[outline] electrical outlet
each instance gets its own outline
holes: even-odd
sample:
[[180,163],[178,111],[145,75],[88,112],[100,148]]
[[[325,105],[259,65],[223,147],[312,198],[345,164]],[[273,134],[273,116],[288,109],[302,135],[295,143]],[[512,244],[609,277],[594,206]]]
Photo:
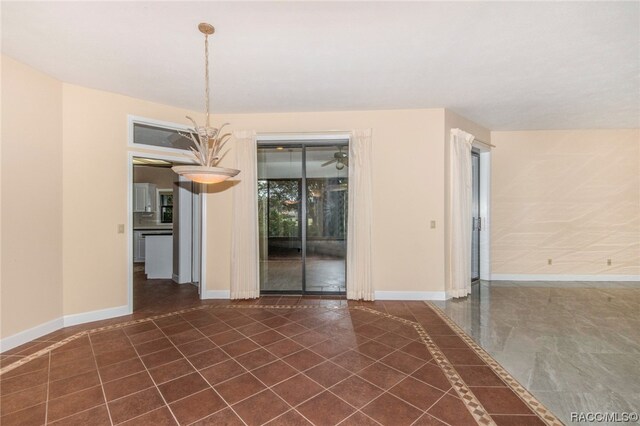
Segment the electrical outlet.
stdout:
[[117,228],[117,232],[120,234],[124,234],[125,232],[125,225],[123,224],[118,224]]
[[436,227],[436,222],[435,220],[431,220],[430,223],[430,227],[431,229],[435,229]]
[[610,266],[612,265],[612,261],[611,259],[607,259],[607,265]]
[[552,259],[548,259],[548,265],[552,265]]

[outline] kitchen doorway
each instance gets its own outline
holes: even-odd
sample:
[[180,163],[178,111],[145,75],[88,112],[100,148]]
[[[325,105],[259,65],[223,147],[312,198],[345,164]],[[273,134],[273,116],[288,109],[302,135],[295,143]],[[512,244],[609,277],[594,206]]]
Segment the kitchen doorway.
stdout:
[[171,170],[172,166],[180,163],[167,157],[161,159],[154,156],[138,156],[130,154],[131,186],[130,197],[131,213],[130,302],[133,312],[164,312],[199,303],[201,291],[202,227],[202,200],[200,185],[184,179]]
[[312,141],[260,142],[258,146],[258,200],[260,279],[261,294],[285,293],[290,294],[346,294],[346,264],[348,188],[348,140],[332,140],[328,142],[316,142]]

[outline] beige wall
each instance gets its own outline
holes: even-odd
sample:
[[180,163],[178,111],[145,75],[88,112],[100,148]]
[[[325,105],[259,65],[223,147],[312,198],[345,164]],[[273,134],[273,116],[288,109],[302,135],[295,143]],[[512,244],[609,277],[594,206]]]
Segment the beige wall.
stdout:
[[4,338],[33,327],[60,318],[62,314],[62,132],[61,124],[62,98],[62,83],[9,58],[2,57],[2,90],[1,227],[2,231],[1,242],[2,247],[0,336]]
[[[254,129],[260,132],[295,132],[373,128],[373,147],[372,151],[373,169],[373,276],[375,289],[381,291],[403,291],[420,292],[444,290],[443,228],[429,229],[429,220],[444,223],[442,200],[444,196],[443,133],[444,109],[416,110],[237,115],[223,118],[239,129]],[[229,290],[230,253],[231,190],[209,195],[207,213],[208,232],[207,287],[211,290]],[[233,152],[230,152],[225,164],[233,165]]]
[[[497,147],[492,154],[492,274],[572,274],[640,275],[640,130],[631,130],[589,130],[492,132],[492,141]],[[607,266],[607,259],[612,259],[612,266]],[[553,265],[546,264],[549,258],[553,259]]]
[[473,135],[476,138],[487,143],[491,143],[491,133],[488,129],[457,114],[450,110],[445,110],[444,125],[444,182],[445,194],[443,200],[445,214],[444,235],[444,257],[445,279],[445,288],[451,288],[450,277],[450,246],[449,242],[450,234],[450,227],[449,218],[451,217],[450,210],[449,186],[450,182],[450,139],[451,129],[458,128]]
[[63,123],[64,141],[63,145],[64,225],[64,257],[63,261],[64,279],[64,315],[127,305],[127,234],[117,234],[117,224],[125,224],[128,233],[131,227],[127,217],[127,177],[128,173],[127,114],[142,116],[165,121],[182,122],[188,111],[106,92],[89,89],[64,83],[63,88]]

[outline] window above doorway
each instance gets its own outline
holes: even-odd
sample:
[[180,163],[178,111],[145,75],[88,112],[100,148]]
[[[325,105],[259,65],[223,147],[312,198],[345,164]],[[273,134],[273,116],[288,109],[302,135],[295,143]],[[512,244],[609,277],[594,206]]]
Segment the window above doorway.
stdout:
[[182,152],[189,151],[190,147],[194,146],[193,142],[182,134],[189,132],[189,126],[155,120],[142,117],[132,116],[128,116],[129,145],[134,147],[166,151],[171,152]]

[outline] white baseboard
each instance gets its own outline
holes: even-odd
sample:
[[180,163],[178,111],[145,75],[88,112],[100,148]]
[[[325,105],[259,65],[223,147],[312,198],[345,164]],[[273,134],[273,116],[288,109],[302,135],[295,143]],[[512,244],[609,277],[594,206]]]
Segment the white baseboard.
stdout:
[[131,313],[127,304],[117,307],[109,308],[77,314],[65,315],[64,318],[64,327],[112,318],[120,316],[127,315]]
[[491,281],[592,281],[614,281],[618,282],[623,281],[640,281],[640,275],[596,275],[594,274],[586,275],[552,274],[491,274]]
[[230,290],[208,290],[204,292],[202,299],[230,299]]
[[393,291],[375,291],[375,296],[376,300],[446,300],[446,294],[444,291],[440,292],[415,292]]
[[18,346],[65,327],[127,315],[131,313],[127,305],[99,310],[76,314],[67,315],[53,320],[0,340],[0,352],[6,351]]
[[63,318],[57,318],[26,330],[7,337],[0,340],[0,353],[14,348],[28,342],[55,331],[63,327]]

